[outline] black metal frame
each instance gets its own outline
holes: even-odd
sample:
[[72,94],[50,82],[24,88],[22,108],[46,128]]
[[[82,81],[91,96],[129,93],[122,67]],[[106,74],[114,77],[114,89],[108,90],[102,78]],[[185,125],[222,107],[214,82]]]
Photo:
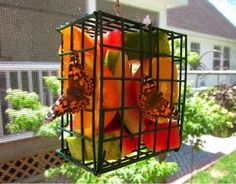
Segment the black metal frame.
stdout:
[[[73,131],[72,115],[68,114],[61,118],[61,126],[57,128],[61,131],[61,149],[57,150],[58,154],[66,159],[75,163],[87,170],[94,173],[95,175],[107,172],[151,157],[171,151],[169,147],[170,137],[170,129],[178,127],[181,141],[182,141],[182,132],[184,116],[186,90],[187,56],[187,35],[174,32],[149,25],[147,30],[142,23],[141,23],[121,17],[120,17],[100,11],[72,21],[61,26],[56,30],[60,31],[68,27],[71,27],[71,40],[73,40],[73,26],[79,27],[82,31],[82,35],[86,32],[90,34],[94,39],[94,47],[88,49],[84,49],[84,36],[82,36],[82,50],[76,50],[76,52],[81,53],[81,62],[84,63],[84,53],[93,50],[94,52],[93,64],[96,69],[96,64],[100,64],[101,72],[100,70],[101,76],[100,80],[101,84],[100,89],[100,107],[99,136],[98,147],[96,146],[95,135],[95,120],[94,116],[95,102],[95,91],[92,95],[92,109],[88,110],[93,112],[92,133],[92,137],[87,137],[83,135],[83,115],[81,118],[81,134]],[[169,120],[167,150],[158,152],[147,150],[141,141],[141,135],[151,131],[142,132],[142,113],[140,112],[139,132],[131,135],[139,137],[139,142],[138,149],[130,156],[126,156],[118,160],[112,162],[105,160],[105,153],[103,150],[103,143],[106,141],[111,141],[120,139],[120,145],[124,136],[115,137],[115,138],[104,139],[104,134],[103,130],[104,126],[104,112],[113,110],[121,112],[121,118],[123,123],[124,117],[124,110],[131,108],[124,105],[124,82],[128,80],[141,80],[137,78],[125,78],[125,52],[130,51],[140,53],[141,69],[142,72],[143,55],[147,53],[151,64],[152,57],[156,57],[159,66],[159,45],[157,42],[157,54],[152,54],[152,31],[156,30],[157,36],[160,30],[167,33],[171,51],[170,55],[172,62],[172,72],[174,67],[174,63],[178,64],[179,79],[174,81],[174,73],[172,73],[171,80],[165,80],[171,83],[171,94],[173,94],[173,83],[178,82],[179,93],[178,102],[174,104],[180,113],[180,115],[177,121],[177,126],[171,126],[171,119]],[[143,46],[141,41],[140,49],[135,49],[123,47],[119,47],[103,44],[103,33],[109,32],[115,29],[119,29],[122,34],[122,45],[124,45],[124,32],[139,32],[141,38],[144,31],[149,32],[149,52],[145,52],[142,50]],[[115,77],[113,78],[103,77],[103,47],[114,48],[118,49],[122,51],[122,78]],[[122,100],[120,108],[112,109],[103,109],[102,105],[103,99],[103,80],[118,80],[122,82]],[[72,157],[63,135],[64,131],[74,136],[80,137],[82,141],[81,147],[82,153],[82,160],[77,160]],[[85,140],[92,142],[92,148],[93,160],[87,162],[84,157],[85,144]],[[71,44],[69,52],[62,52],[58,55],[61,56],[61,73],[63,70],[63,56],[74,53],[73,45],[73,41],[70,41]],[[180,44],[180,56],[174,56],[174,48],[175,40],[179,40]],[[97,35],[100,35],[100,61],[96,63],[97,53]],[[158,127],[158,123],[155,123],[155,130],[154,137],[154,149],[156,144],[156,139]],[[159,67],[157,70],[157,75],[155,79],[157,83],[163,80],[159,80]],[[94,69],[92,79],[93,77],[95,83],[96,70]],[[121,124],[121,136],[124,129],[124,123]],[[60,80],[68,80],[63,77],[63,72],[61,74]],[[61,37],[61,48],[63,48],[63,37]],[[151,75],[152,66],[150,63],[149,72]],[[70,123],[70,130],[64,128]],[[173,99],[173,95],[171,95],[170,103],[172,104]],[[98,148],[96,155],[96,148]],[[176,151],[180,148],[174,150]]]

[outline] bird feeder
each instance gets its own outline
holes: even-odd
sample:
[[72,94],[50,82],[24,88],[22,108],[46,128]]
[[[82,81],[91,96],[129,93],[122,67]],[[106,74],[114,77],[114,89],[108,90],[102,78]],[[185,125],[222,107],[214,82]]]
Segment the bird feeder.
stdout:
[[61,62],[60,79],[62,86],[62,95],[54,107],[54,118],[61,115],[61,124],[58,128],[61,135],[61,148],[56,152],[67,161],[71,161],[96,175],[117,169],[130,164],[171,151],[178,151],[182,141],[181,137],[183,124],[186,88],[187,54],[187,39],[186,35],[148,25],[100,11],[96,11],[92,14],[66,23],[58,28],[61,36],[61,42],[59,55]]

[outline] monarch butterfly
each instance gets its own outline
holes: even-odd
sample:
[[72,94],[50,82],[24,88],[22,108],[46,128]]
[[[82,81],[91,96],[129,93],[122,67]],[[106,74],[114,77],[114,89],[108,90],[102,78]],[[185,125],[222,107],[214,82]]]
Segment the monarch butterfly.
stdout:
[[88,104],[89,106],[89,100],[88,96],[92,95],[93,88],[94,90],[93,80],[89,78],[89,77],[84,70],[83,67],[79,61],[79,59],[78,54],[72,54],[70,60],[69,69],[68,82],[69,84],[65,94],[62,95],[50,108],[50,109],[45,118],[45,123],[48,123],[52,121],[58,117],[66,113],[73,113],[78,112],[85,109]]
[[156,85],[154,81],[151,77],[145,75],[141,78],[141,82],[139,94],[137,99],[137,103],[139,108],[143,113],[143,116],[154,121],[159,118],[170,118],[177,119],[179,115],[179,113],[176,108],[165,99],[162,92],[157,92],[156,89]]

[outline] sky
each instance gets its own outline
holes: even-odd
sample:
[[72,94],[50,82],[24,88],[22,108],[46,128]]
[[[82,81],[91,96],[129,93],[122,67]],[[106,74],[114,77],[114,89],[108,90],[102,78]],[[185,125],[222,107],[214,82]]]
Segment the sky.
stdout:
[[210,2],[227,18],[236,28],[236,0],[207,0]]

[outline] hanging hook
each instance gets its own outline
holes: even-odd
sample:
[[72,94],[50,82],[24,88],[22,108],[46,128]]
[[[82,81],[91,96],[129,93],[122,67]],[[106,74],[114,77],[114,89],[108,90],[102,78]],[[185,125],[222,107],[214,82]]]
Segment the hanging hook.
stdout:
[[145,24],[145,27],[143,28],[148,29],[148,27],[151,23],[151,20],[149,15],[145,15],[147,16],[143,19],[143,24]]
[[119,0],[116,0],[116,3],[114,5],[114,9],[118,17],[119,15],[120,17],[120,12],[121,6],[120,8]]

